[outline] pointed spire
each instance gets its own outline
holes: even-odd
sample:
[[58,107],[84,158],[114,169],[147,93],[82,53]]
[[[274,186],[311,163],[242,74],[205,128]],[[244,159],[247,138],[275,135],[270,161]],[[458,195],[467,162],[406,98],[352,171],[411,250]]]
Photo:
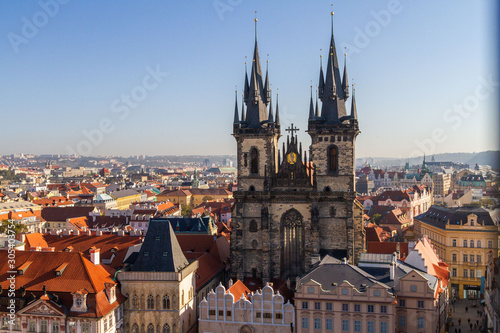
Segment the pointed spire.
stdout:
[[244,94],[242,94],[242,105],[241,118],[241,122],[245,122],[245,113],[244,104],[245,106],[244,101]]
[[324,91],[324,78],[322,64],[322,55],[320,55],[320,74],[318,87],[319,91],[320,98],[322,98]]
[[[337,58],[333,29],[333,10],[332,12],[332,30],[330,46],[328,53],[328,62],[325,71],[325,79],[324,84],[321,88],[321,76],[320,78],[319,97],[322,101],[321,119],[325,121],[325,124],[339,124],[339,119],[347,115],[346,111],[344,91]],[[322,72],[321,70],[320,77]]]
[[311,91],[310,102],[309,119],[309,121],[311,121],[315,120],[315,116],[313,100],[312,89],[312,84],[310,87]]
[[[266,72],[264,88],[264,97],[265,101],[264,101],[266,105],[269,104],[270,94],[270,88],[268,70],[269,64],[269,60],[266,60]],[[267,56],[269,56],[268,54]]]
[[277,94],[276,100],[277,98],[276,105],[276,116],[275,120],[276,126],[280,126],[279,112],[279,108],[278,99],[279,94]]
[[319,118],[320,115],[319,114],[318,99],[318,91],[316,91],[316,101],[315,114],[316,118]]
[[357,121],[358,117],[357,114],[357,110],[355,98],[355,90],[353,86],[353,92],[351,108],[351,118],[356,119]]
[[249,84],[247,70],[247,62],[245,59],[245,75],[244,92],[244,98],[245,102],[247,102],[249,95]]
[[347,62],[346,53],[344,53],[344,71],[343,75],[342,86],[344,93],[344,100],[348,100],[347,99],[349,96],[349,86],[347,72]]
[[[247,107],[246,121],[248,122],[250,127],[256,128],[261,127],[263,122],[267,121],[268,117],[266,98],[264,92],[262,75],[257,40],[257,33],[256,36],[252,64],[250,80],[248,92]],[[257,27],[257,19],[255,19],[255,24]]]
[[273,123],[274,121],[274,117],[272,103],[272,99],[270,96],[269,106],[269,110],[268,121],[269,123]]
[[234,125],[237,125],[239,122],[238,108],[237,99],[238,95],[237,97],[237,90],[235,90],[235,103],[234,120]]

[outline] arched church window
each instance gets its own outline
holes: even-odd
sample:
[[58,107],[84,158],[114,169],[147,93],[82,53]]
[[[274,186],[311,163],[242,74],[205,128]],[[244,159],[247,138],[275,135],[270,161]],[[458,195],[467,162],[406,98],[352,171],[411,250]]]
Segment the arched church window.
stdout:
[[136,294],[134,294],[132,300],[132,307],[133,309],[137,309],[139,308],[138,299],[138,298]]
[[154,309],[154,297],[151,295],[149,295],[147,301],[147,309]]
[[147,332],[148,333],[154,333],[154,327],[151,323],[148,325]]
[[255,190],[255,188],[253,185],[249,187],[249,191],[252,192],[256,191]]
[[132,327],[132,333],[139,333],[139,328],[137,324],[134,324]]
[[259,153],[257,149],[258,148],[252,148],[251,151],[251,170],[250,170],[252,174],[258,174],[259,172]]
[[258,230],[257,222],[255,220],[251,220],[249,226],[249,231],[252,232],[257,232]]
[[243,326],[240,330],[240,333],[253,333],[253,330],[247,325]]
[[163,307],[164,310],[169,309],[170,309],[170,300],[166,294],[164,297],[163,295],[163,299],[162,303]]
[[328,170],[331,172],[337,172],[338,170],[338,150],[336,146],[330,146],[328,149],[328,164],[329,162]]
[[304,230],[303,217],[296,209],[290,209],[282,215],[281,221],[282,227],[282,239],[283,245],[281,249],[282,255],[282,275],[296,276],[302,274],[304,268],[303,264],[304,260]]
[[323,191],[326,192],[331,192],[331,188],[328,186],[326,187],[325,187]]
[[167,324],[166,323],[163,327],[163,332],[161,333],[170,333],[170,326]]
[[258,241],[254,240],[252,242],[252,248],[255,249],[257,248],[257,242]]

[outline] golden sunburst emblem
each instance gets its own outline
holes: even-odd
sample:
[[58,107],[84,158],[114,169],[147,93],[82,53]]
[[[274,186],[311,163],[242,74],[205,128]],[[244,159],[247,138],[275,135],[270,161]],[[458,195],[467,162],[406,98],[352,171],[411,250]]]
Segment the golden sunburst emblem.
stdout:
[[297,160],[297,154],[292,152],[287,155],[287,160],[289,164],[295,164]]

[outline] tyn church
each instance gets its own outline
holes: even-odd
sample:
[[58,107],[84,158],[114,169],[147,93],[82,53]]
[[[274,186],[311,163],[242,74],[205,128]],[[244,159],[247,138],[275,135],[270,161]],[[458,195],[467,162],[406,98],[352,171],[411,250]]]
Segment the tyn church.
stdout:
[[362,223],[363,208],[356,199],[355,180],[355,140],[359,132],[355,98],[351,96],[351,108],[349,116],[345,106],[350,93],[345,63],[342,78],[340,73],[332,28],[331,39],[326,70],[320,67],[318,94],[322,105],[314,107],[312,93],[308,118],[308,132],[312,142],[308,149],[303,150],[295,134],[298,129],[292,125],[280,151],[277,144],[281,136],[278,99],[273,110],[273,106],[267,69],[263,79],[256,37],[250,76],[245,72],[244,92],[241,116],[236,102],[234,113],[233,134],[237,142],[238,189],[234,194],[236,201],[232,216],[231,253],[231,275],[242,280],[249,277],[260,278],[265,282],[275,279],[293,279],[302,274],[317,260],[327,254],[356,263],[365,247],[364,229]]

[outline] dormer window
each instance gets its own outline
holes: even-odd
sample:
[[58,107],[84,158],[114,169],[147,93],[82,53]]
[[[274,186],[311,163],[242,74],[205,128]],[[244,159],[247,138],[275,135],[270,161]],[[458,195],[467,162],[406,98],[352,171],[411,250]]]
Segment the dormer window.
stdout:
[[105,289],[108,300],[110,304],[114,303],[116,300],[116,284],[106,283],[105,284]]
[[79,312],[84,312],[88,311],[86,301],[88,293],[84,288],[73,293],[73,304],[70,310],[70,311]]

